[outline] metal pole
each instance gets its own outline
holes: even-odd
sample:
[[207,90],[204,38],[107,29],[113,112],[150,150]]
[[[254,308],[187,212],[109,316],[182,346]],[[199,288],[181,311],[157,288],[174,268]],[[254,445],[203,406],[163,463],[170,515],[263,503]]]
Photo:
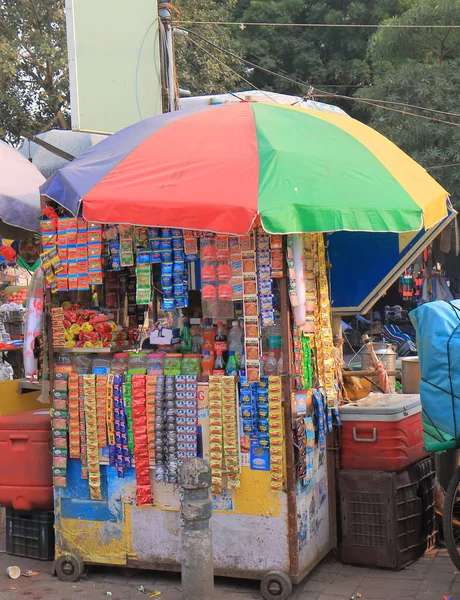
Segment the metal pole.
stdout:
[[182,488],[181,511],[182,527],[181,544],[182,560],[181,564],[182,586],[182,600],[214,600],[214,578],[212,540],[209,524],[209,520],[212,514],[212,508],[209,496],[209,489],[211,485],[211,470],[207,462],[199,458],[191,458],[181,465],[179,471],[179,481]]
[[176,95],[175,72],[175,62],[173,46],[173,28],[171,22],[170,0],[160,0],[158,8],[159,8],[159,16],[165,28],[168,69],[167,77],[168,81],[168,100],[169,98],[168,107],[170,112],[175,111],[177,102]]

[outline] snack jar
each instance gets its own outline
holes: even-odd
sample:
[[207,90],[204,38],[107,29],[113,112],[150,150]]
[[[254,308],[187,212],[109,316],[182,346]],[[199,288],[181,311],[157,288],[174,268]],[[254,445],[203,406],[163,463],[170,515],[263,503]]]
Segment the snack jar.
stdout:
[[74,370],[72,362],[69,356],[65,354],[57,354],[55,359],[55,363],[54,368],[55,373],[72,373]]
[[198,354],[185,354],[182,361],[181,372],[184,375],[194,375],[199,376],[201,373],[201,356]]
[[129,353],[128,366],[128,374],[146,374],[147,368],[147,353],[136,353],[132,352],[134,353]]
[[92,371],[92,358],[90,355],[82,353],[78,353],[73,356],[73,368],[74,372],[82,375],[85,374],[90,374]]
[[92,374],[107,374],[110,372],[111,360],[107,357],[101,356],[97,356],[93,359],[92,368]]
[[121,352],[119,353],[115,353],[112,360],[111,367],[111,373],[118,375],[123,375],[127,371],[128,367],[129,354],[126,352]]
[[165,355],[164,366],[164,375],[180,375],[181,371],[182,355],[180,354],[169,354]]
[[164,373],[164,369],[165,353],[149,353],[147,360],[147,375],[161,375]]

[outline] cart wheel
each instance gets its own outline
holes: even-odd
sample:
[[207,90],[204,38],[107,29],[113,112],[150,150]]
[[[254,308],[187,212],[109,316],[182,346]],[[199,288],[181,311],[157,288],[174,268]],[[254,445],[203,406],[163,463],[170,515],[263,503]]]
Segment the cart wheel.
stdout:
[[460,570],[460,466],[455,472],[450,481],[447,490],[444,504],[443,515],[443,528],[444,540],[450,557],[456,568]]
[[292,592],[292,584],[290,578],[284,572],[272,571],[265,575],[261,582],[261,592],[263,600],[286,600]]
[[84,570],[84,566],[83,562],[79,557],[69,553],[66,553],[58,558],[55,562],[55,567],[54,565],[55,572],[61,581],[70,582],[78,581],[82,575]]

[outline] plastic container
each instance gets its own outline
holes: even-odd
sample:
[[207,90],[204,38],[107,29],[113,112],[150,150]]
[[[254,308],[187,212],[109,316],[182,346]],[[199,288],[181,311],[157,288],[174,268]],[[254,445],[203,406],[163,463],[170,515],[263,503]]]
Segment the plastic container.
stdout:
[[265,361],[263,369],[264,371],[264,375],[266,376],[277,375],[277,369],[278,365],[277,360],[274,354],[274,352],[270,351]]
[[128,366],[129,355],[126,351],[126,353],[114,353],[111,363],[111,373],[118,375],[122,375],[126,373]]
[[434,465],[432,457],[418,462],[400,473],[378,471],[344,470],[338,472],[338,481],[342,538],[340,542],[341,561],[350,564],[395,569],[400,569],[410,562],[415,560],[434,544],[436,531],[434,505]]
[[162,375],[164,372],[164,367],[165,353],[149,353],[147,359],[147,375]]
[[181,368],[181,373],[185,375],[194,375],[199,376],[201,373],[201,356],[198,354],[186,354],[183,356]]
[[169,354],[165,355],[164,366],[164,375],[181,375],[182,355],[180,354]]
[[147,370],[147,353],[129,353],[128,366],[128,374],[146,374]]
[[7,508],[6,513],[6,550],[8,554],[39,560],[48,561],[54,559],[55,542],[54,523],[54,511],[33,511],[25,512]]
[[[74,372],[74,368],[73,363],[69,355],[65,354],[56,353],[55,358],[55,362],[54,369],[55,373],[70,373]],[[77,356],[76,354],[74,358]]]
[[108,357],[97,356],[93,359],[92,366],[92,374],[106,374],[110,373],[111,361]]
[[91,374],[92,370],[92,356],[82,353],[73,355],[72,359],[73,365],[73,372],[80,374]]
[[388,394],[373,394],[352,405],[345,405],[340,407],[340,417],[342,421],[341,436],[341,460],[342,468],[349,469],[380,469],[386,471],[401,471],[424,456],[423,445],[423,432],[421,416],[420,395]]
[[401,359],[402,371],[402,386],[404,394],[418,394],[419,392],[421,376],[420,365],[418,355],[413,357],[406,357]]
[[50,411],[45,409],[26,412],[19,414],[0,417],[0,455],[2,459],[2,467],[0,471],[0,505],[19,510],[48,510],[53,508],[52,466],[52,456],[50,450],[52,437]]

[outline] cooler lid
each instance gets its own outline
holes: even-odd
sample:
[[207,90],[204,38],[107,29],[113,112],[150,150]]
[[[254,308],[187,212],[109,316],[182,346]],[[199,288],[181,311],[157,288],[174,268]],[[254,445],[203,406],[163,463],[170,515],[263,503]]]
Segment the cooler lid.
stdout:
[[0,416],[0,430],[51,430],[51,423],[50,410],[45,408],[11,415]]
[[421,403],[419,394],[372,394],[356,402],[339,407],[340,417],[344,420],[371,420],[378,416],[382,417],[395,418],[397,415],[406,416],[408,412],[414,414],[421,411]]

